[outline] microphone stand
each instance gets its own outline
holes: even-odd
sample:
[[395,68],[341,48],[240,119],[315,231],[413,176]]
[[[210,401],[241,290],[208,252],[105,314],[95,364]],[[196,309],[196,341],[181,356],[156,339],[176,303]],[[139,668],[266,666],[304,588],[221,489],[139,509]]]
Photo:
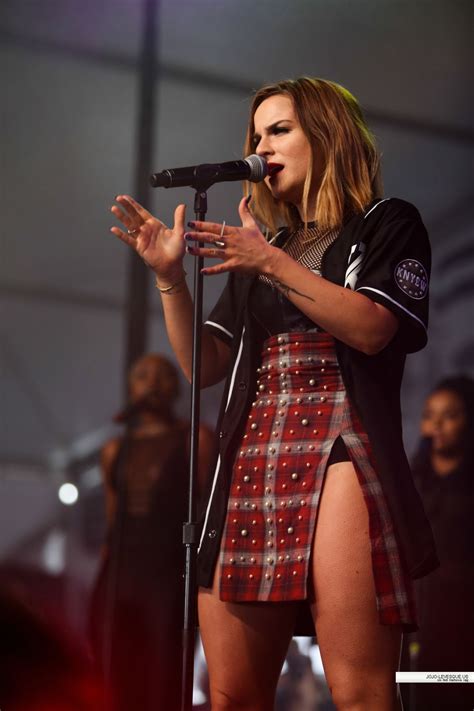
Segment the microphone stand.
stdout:
[[[195,259],[194,278],[193,346],[192,355],[191,402],[191,432],[188,505],[188,519],[183,525],[183,543],[185,547],[185,579],[183,633],[183,655],[181,711],[192,711],[192,703],[197,597],[197,557],[198,529],[196,521],[196,500],[195,493],[198,470],[198,458],[200,411],[200,385],[201,363],[203,276],[201,272],[204,260],[200,255]],[[194,212],[197,221],[204,221],[207,213],[207,190],[211,184],[197,181],[195,186]]]

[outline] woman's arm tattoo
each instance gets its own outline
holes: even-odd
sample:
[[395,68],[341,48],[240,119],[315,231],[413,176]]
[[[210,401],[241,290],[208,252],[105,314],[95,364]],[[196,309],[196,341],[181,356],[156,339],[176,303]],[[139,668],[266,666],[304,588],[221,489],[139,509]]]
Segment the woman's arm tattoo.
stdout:
[[275,287],[288,299],[290,292],[314,302],[315,301],[312,297],[301,292],[287,285],[280,281],[276,280],[272,280]]

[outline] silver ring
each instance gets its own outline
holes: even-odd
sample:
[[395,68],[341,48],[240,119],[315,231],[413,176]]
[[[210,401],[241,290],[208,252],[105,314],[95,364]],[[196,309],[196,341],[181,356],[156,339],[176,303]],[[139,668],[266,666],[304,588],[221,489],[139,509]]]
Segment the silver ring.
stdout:
[[139,233],[139,228],[134,228],[136,229],[127,229],[127,233],[131,236],[134,236],[138,231]]
[[215,242],[214,242],[217,246],[221,248],[225,248],[226,244],[223,240],[222,242],[222,238],[224,235],[224,231],[226,223],[225,220],[224,220],[222,224],[220,235],[219,235],[221,239],[219,240],[215,240]]

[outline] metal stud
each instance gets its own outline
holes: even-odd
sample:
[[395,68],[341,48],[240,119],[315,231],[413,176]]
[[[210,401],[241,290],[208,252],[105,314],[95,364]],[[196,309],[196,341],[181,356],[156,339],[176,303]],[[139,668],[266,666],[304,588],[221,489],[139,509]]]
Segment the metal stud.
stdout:
[[303,426],[307,426],[309,423],[308,419],[307,418],[303,418],[301,421],[301,423]]
[[244,537],[248,536],[248,531],[246,529],[242,529],[241,532],[241,536]]
[[230,565],[231,564],[234,564],[235,562],[235,560],[232,556],[229,560]]
[[288,534],[293,534],[294,532],[294,528],[290,526],[287,530]]
[[274,561],[275,560],[271,557],[267,557],[267,562],[269,565],[273,565]]
[[243,481],[247,483],[248,482],[250,481],[250,476],[248,475],[244,475],[243,480]]
[[299,476],[298,473],[294,472],[291,476],[292,480],[298,480]]
[[309,385],[312,386],[314,386],[316,383],[315,379],[311,378],[309,381]]
[[322,416],[323,414],[323,412],[319,410],[318,413],[317,411],[318,416]]
[[271,580],[271,576],[272,578],[271,574],[267,573],[265,576],[266,580]]
[[253,580],[252,579],[254,578],[254,575],[253,574],[249,574],[249,579]]
[[265,390],[265,386],[264,384],[260,384],[258,387],[259,391],[261,392]]
[[256,560],[254,557],[251,557],[250,559],[250,563],[255,564]]

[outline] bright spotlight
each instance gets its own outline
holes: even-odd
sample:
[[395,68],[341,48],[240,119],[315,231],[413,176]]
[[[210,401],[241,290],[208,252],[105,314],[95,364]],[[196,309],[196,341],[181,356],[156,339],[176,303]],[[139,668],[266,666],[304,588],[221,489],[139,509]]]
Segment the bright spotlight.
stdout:
[[65,483],[60,486],[58,493],[58,496],[61,502],[66,505],[73,505],[77,501],[79,494],[77,487],[71,483]]

